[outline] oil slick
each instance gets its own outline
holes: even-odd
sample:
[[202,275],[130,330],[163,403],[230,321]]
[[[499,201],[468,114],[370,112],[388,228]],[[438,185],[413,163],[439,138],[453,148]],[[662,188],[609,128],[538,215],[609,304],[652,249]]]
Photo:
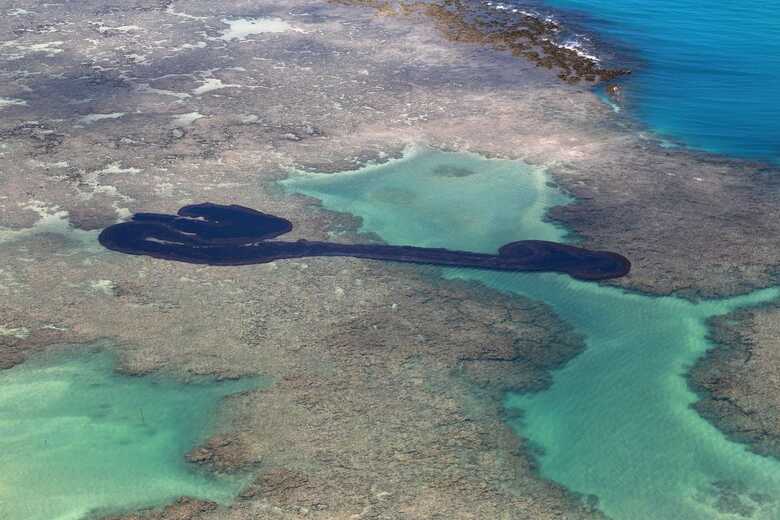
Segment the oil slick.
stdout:
[[595,251],[550,241],[528,240],[508,243],[499,248],[498,255],[445,249],[375,244],[344,244],[301,240],[289,242],[271,240],[292,230],[292,223],[282,218],[241,206],[204,203],[182,207],[177,215],[137,213],[131,221],[108,226],[99,236],[100,243],[109,249],[125,253],[198,264],[223,265],[242,265],[264,263],[282,259],[318,256],[343,256],[400,262],[507,271],[540,271],[564,273],[581,280],[599,280],[624,276],[630,271],[630,262],[620,254],[604,251]]

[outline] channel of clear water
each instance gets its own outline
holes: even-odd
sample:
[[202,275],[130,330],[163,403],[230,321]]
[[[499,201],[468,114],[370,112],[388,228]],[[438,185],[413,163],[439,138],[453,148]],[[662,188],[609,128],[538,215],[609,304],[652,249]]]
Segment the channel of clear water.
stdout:
[[[731,442],[689,407],[696,399],[684,377],[689,366],[708,349],[706,319],[743,307],[776,299],[780,294],[774,287],[735,298],[695,302],[669,297],[652,297],[553,274],[516,274],[446,268],[444,277],[477,280],[491,287],[545,302],[586,338],[587,350],[555,373],[552,387],[540,393],[508,395],[506,405],[523,411],[513,427],[540,448],[540,473],[576,492],[598,497],[600,509],[616,520],[737,518],[735,510],[755,518],[780,518],[780,462],[751,453],[742,445]],[[400,160],[339,174],[296,173],[282,183],[288,191],[319,198],[325,208],[362,217],[362,231],[374,232],[391,244],[443,247],[492,253],[505,242],[523,239],[567,240],[566,230],[544,220],[547,209],[568,200],[549,183],[543,170],[515,161],[485,159],[476,155],[417,149]]]

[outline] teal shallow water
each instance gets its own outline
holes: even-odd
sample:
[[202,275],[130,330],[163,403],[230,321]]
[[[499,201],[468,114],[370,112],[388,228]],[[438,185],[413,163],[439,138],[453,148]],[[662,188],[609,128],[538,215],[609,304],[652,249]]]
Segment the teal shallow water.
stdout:
[[[597,495],[601,509],[617,520],[739,518],[732,513],[737,510],[754,518],[780,518],[780,462],[753,454],[725,437],[689,407],[696,397],[688,388],[684,375],[688,367],[709,347],[705,322],[710,317],[777,298],[780,293],[772,288],[741,297],[695,303],[675,298],[655,298],[550,274],[518,274],[456,269],[443,270],[446,277],[477,280],[497,289],[544,301],[585,336],[588,349],[555,374],[552,388],[538,394],[508,395],[507,407],[522,409],[522,418],[513,425],[541,449],[541,473],[579,493]],[[445,247],[490,252],[506,242],[522,239],[566,240],[565,231],[543,220],[548,207],[567,200],[547,183],[543,172],[518,162],[486,159],[474,155],[418,151],[399,161],[340,174],[299,174],[283,182],[288,190],[319,198],[326,208],[361,216],[364,230],[378,233],[387,243]]]
[[232,500],[242,484],[241,478],[215,478],[193,468],[184,461],[184,455],[207,435],[217,403],[226,395],[256,387],[259,381],[251,380],[218,383],[203,381],[187,385],[159,376],[132,377],[113,373],[114,356],[104,351],[52,355],[31,360],[0,374],[0,518],[11,520],[76,520],[96,511],[113,512],[163,504],[184,495],[224,502]]

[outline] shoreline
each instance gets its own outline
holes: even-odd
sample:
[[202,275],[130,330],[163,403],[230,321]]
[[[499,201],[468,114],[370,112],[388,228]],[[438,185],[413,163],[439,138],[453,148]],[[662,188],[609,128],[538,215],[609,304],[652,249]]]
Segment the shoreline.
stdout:
[[339,4],[373,8],[385,16],[410,16],[418,14],[431,18],[445,37],[455,43],[486,45],[498,51],[509,52],[512,56],[533,63],[538,67],[557,71],[559,79],[570,84],[607,82],[632,74],[628,68],[602,68],[600,59],[581,50],[576,43],[557,41],[562,27],[556,20],[549,17],[543,18],[535,13],[516,9],[499,9],[491,3],[473,5],[463,0],[422,1],[408,0],[330,0]]

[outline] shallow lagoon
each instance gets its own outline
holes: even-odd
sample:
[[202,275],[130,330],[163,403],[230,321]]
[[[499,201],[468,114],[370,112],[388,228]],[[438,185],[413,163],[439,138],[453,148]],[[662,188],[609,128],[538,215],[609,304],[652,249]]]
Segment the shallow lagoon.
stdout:
[[[578,282],[562,275],[494,273],[461,269],[443,270],[446,277],[478,280],[497,289],[544,301],[586,337],[588,349],[556,373],[551,389],[537,394],[507,396],[507,407],[521,410],[522,416],[513,426],[540,448],[541,473],[577,492],[598,496],[600,508],[615,520],[663,518],[735,518],[736,511],[757,518],[780,517],[780,462],[753,454],[725,437],[689,407],[696,397],[688,388],[684,375],[688,367],[708,348],[706,318],[779,297],[775,288],[728,300],[694,303],[675,298],[649,297],[591,283]],[[524,239],[565,240],[565,231],[543,220],[546,209],[567,199],[548,184],[543,172],[518,162],[484,159],[475,155],[417,151],[398,161],[340,174],[301,173],[283,182],[288,190],[319,198],[327,209],[352,213],[363,218],[362,230],[379,234],[387,243],[459,248],[490,253],[507,241]]]
[[259,381],[246,380],[218,383],[203,381],[187,384],[157,376],[135,377],[114,373],[114,356],[106,351],[89,352],[81,350],[76,354],[57,353],[33,359],[0,374],[0,518],[34,520],[77,520],[95,512],[114,512],[164,504],[184,495],[227,503],[235,496],[243,482],[241,478],[217,478],[198,470],[185,462],[184,455],[204,438],[212,424],[213,414],[220,400],[229,394],[256,387]]

